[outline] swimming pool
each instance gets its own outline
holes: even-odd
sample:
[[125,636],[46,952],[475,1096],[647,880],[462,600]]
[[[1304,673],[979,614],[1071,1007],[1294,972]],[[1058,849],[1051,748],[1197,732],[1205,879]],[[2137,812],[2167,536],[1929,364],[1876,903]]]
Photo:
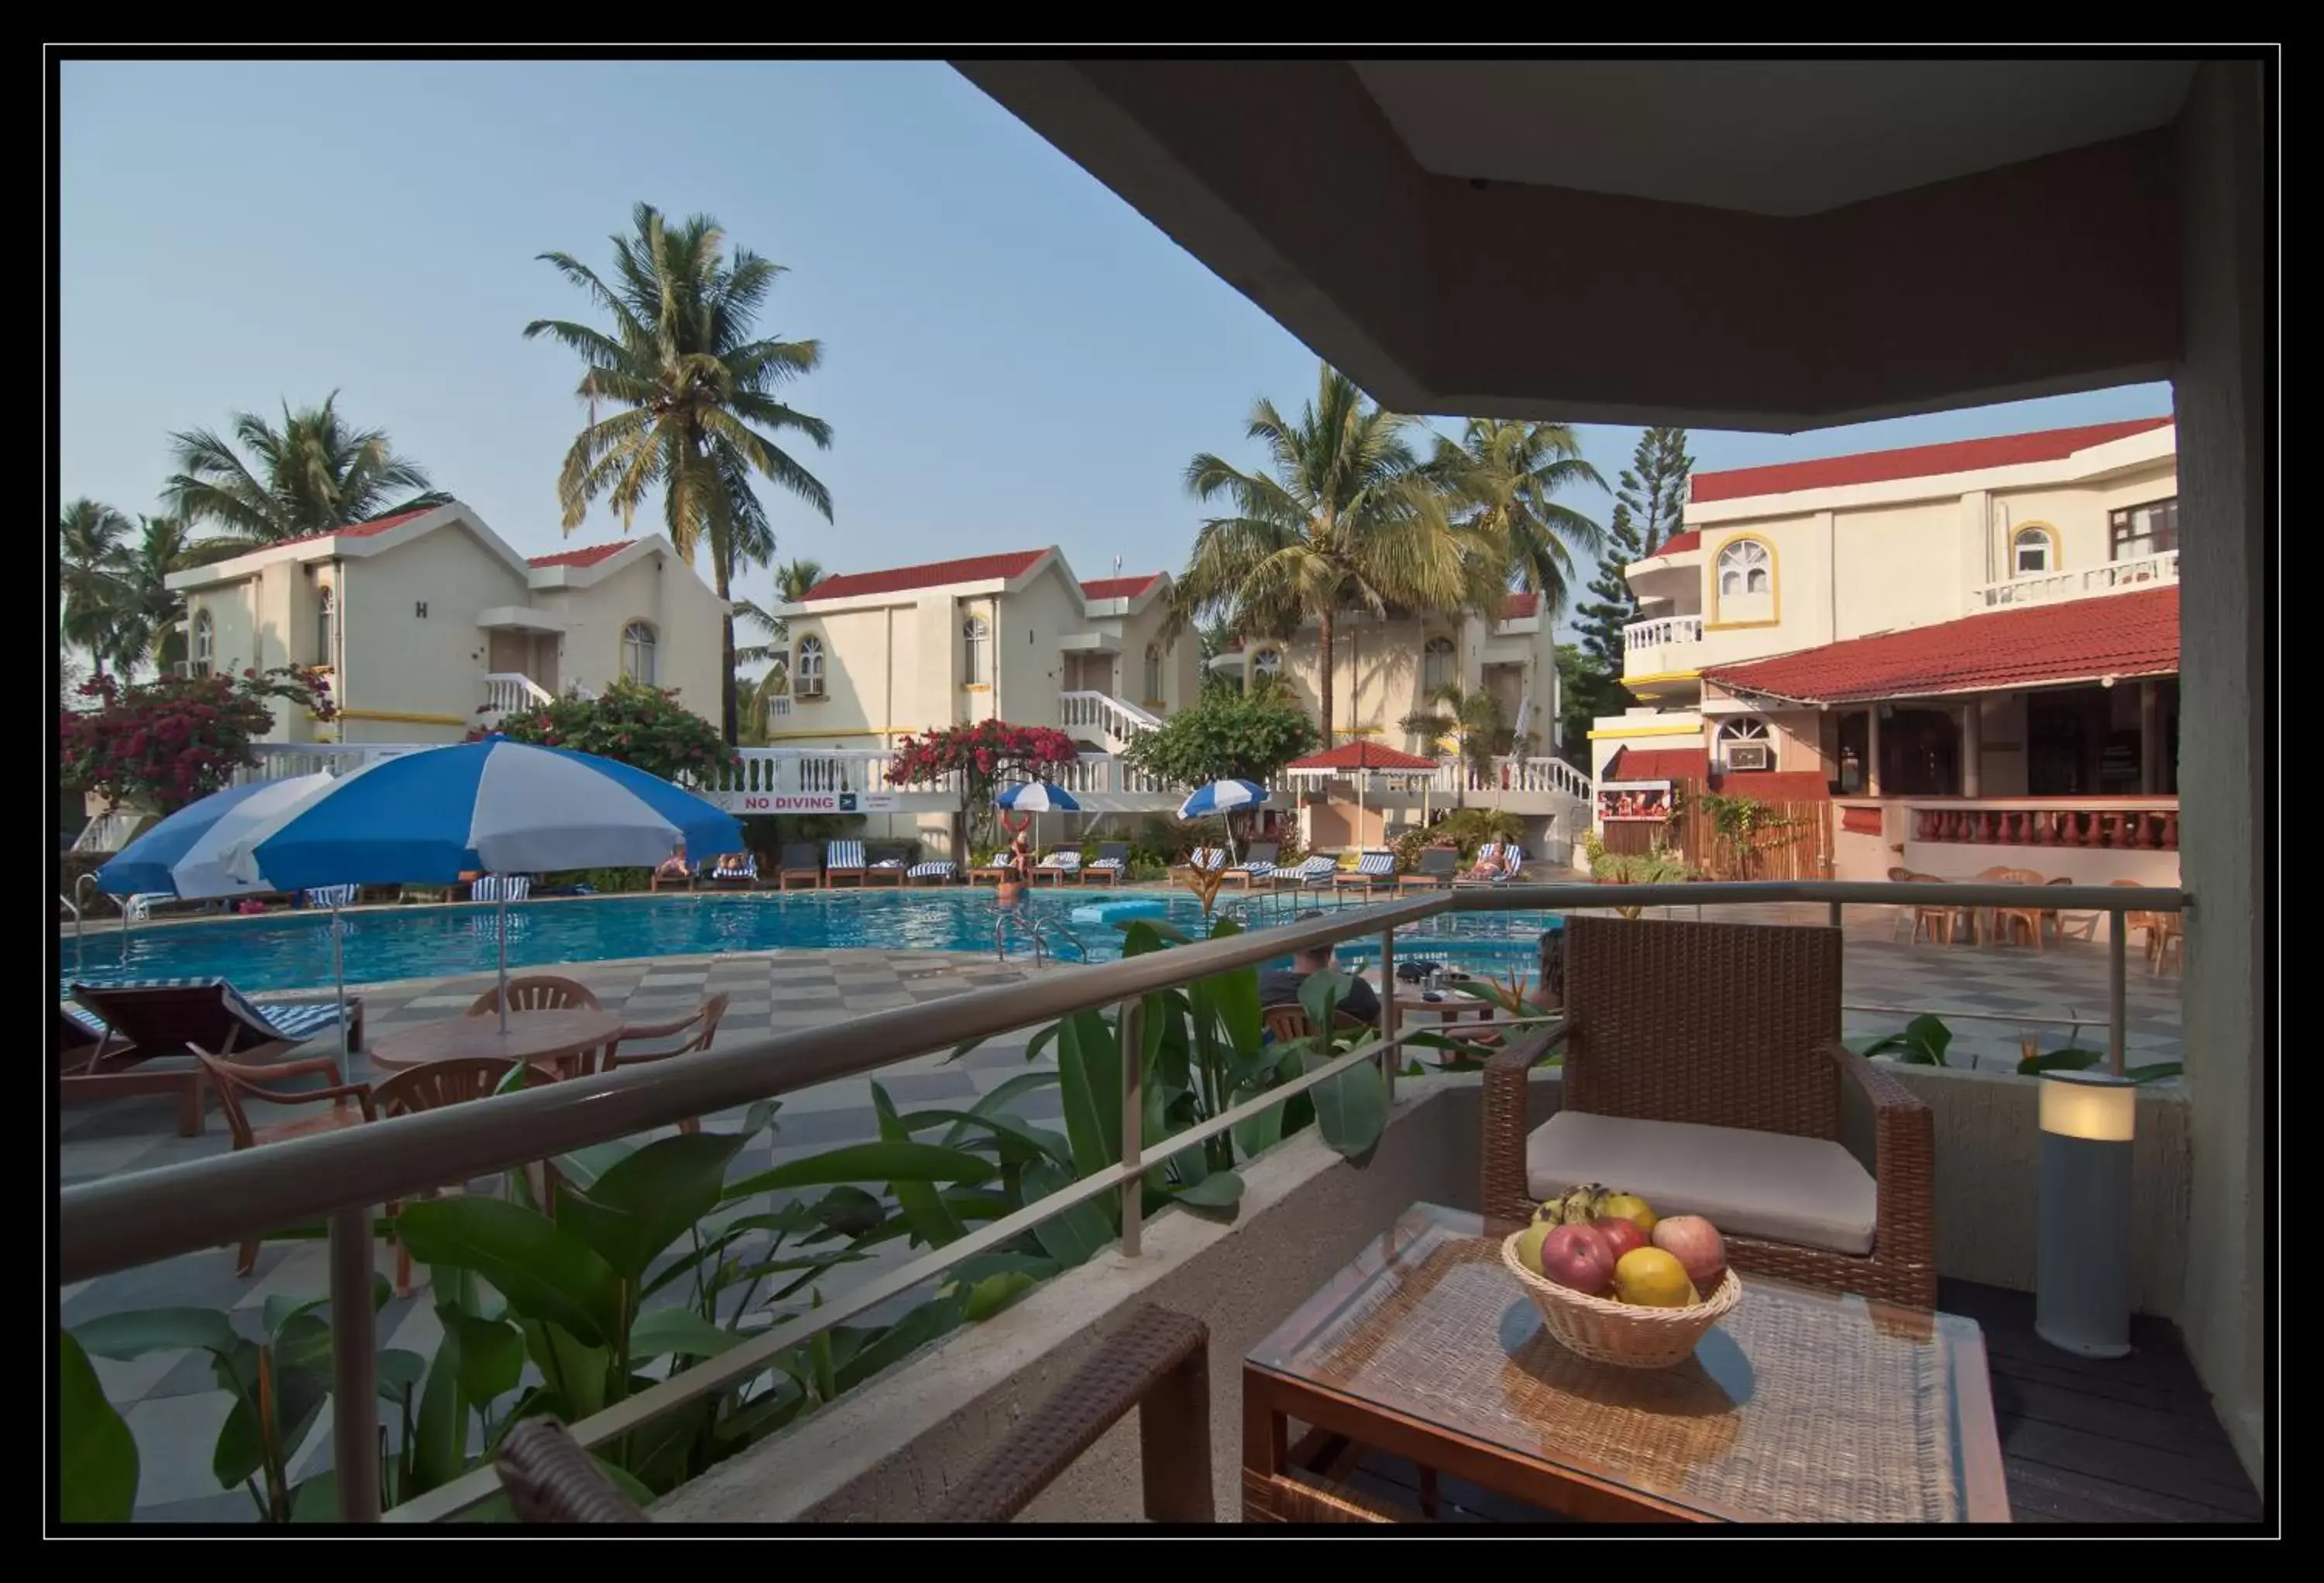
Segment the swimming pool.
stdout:
[[[508,961],[512,969],[629,958],[792,950],[872,949],[993,952],[996,911],[992,890],[956,888],[626,897],[528,903],[508,907]],[[153,978],[226,978],[248,992],[321,989],[332,982],[327,913],[303,911],[134,929],[125,944],[111,934],[88,936],[77,964],[70,937],[62,944],[59,986]],[[472,907],[355,910],[346,915],[345,968],[350,984],[489,972],[496,967],[495,909]],[[1534,962],[1541,931],[1557,921],[1552,914],[1450,913],[1398,932],[1400,958],[1449,961],[1471,972],[1499,972]],[[1167,921],[1193,936],[1206,933],[1198,902],[1185,894],[1102,891],[1074,888],[1033,892],[1025,898],[1029,920],[1046,927],[1051,950],[1067,960],[1111,961],[1120,955],[1121,931],[1111,924],[1072,921],[1074,909],[1138,898],[1158,902]],[[1358,940],[1341,947],[1341,959],[1351,965],[1378,956],[1376,944]],[[1261,907],[1253,926],[1282,923],[1296,911],[1286,905]],[[1029,955],[1030,938],[1019,926],[1010,934],[1010,956]]]

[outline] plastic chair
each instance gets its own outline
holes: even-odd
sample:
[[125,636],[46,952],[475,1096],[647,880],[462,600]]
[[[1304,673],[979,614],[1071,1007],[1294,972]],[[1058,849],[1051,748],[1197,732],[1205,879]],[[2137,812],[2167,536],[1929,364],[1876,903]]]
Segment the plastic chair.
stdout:
[[[730,1002],[729,995],[724,992],[708,997],[696,1010],[680,1018],[663,1024],[624,1026],[615,1041],[606,1049],[600,1072],[613,1072],[629,1066],[645,1064],[709,1048]],[[624,1043],[666,1037],[677,1035],[687,1035],[679,1044],[664,1049],[623,1050]],[[679,1132],[690,1135],[700,1132],[699,1118],[688,1118],[678,1122]]]
[[[324,1057],[289,1061],[254,1070],[197,1049],[193,1052],[217,1094],[235,1151],[363,1125],[374,1118],[374,1103],[369,1084],[346,1082],[335,1059]],[[254,1100],[283,1107],[329,1100],[331,1109],[323,1114],[266,1126],[253,1125],[244,1102]],[[262,1075],[268,1079],[327,1074],[332,1081],[326,1086],[304,1090],[279,1091],[258,1080]],[[245,1277],[252,1274],[262,1238],[251,1237],[239,1243],[235,1273]],[[390,1203],[388,1213],[398,1213],[399,1205]],[[351,1099],[357,1108],[347,1109]]]
[[[495,1095],[517,1063],[500,1057],[453,1057],[424,1063],[395,1073],[372,1087],[371,1107],[374,1118],[384,1120]],[[411,1294],[411,1261],[408,1249],[398,1234],[395,1291],[400,1298]],[[527,1086],[557,1081],[558,1074],[546,1066],[527,1067]],[[400,1218],[401,1203],[390,1203],[386,1211],[391,1220]],[[431,1188],[419,1195],[424,1199],[438,1197],[446,1189]]]
[[[513,1012],[577,1008],[600,1009],[600,1001],[589,989],[576,980],[554,975],[527,975],[511,980],[507,985],[509,1011]],[[497,985],[472,1003],[466,1015],[475,1017],[495,1015],[501,1008]]]

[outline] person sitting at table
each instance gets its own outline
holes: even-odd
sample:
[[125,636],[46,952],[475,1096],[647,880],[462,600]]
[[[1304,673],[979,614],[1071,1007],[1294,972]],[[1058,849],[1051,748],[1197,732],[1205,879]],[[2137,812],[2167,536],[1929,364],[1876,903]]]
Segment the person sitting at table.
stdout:
[[[1315,973],[1335,969],[1331,947],[1323,944],[1294,953],[1288,966],[1263,969],[1259,982],[1261,1007],[1301,1006],[1300,991],[1306,980]],[[1366,1022],[1379,1021],[1381,1004],[1370,982],[1351,973],[1336,1005],[1340,1012]],[[1321,917],[1321,912],[1309,912],[1302,917]]]

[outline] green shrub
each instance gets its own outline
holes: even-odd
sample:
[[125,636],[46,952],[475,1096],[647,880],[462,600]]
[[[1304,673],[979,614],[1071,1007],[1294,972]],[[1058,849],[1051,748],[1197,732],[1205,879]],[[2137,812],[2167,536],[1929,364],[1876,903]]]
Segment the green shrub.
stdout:
[[1430,827],[1406,831],[1393,844],[1398,870],[1406,872],[1416,867],[1419,853],[1427,847],[1451,843],[1458,846],[1463,865],[1473,862],[1479,851],[1490,840],[1522,844],[1524,822],[1517,815],[1492,809],[1465,808],[1455,810]]

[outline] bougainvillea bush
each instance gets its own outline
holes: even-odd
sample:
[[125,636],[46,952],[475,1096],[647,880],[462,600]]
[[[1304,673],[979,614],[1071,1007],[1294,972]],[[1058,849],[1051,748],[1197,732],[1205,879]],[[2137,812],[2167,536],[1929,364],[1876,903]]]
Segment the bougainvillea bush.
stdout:
[[309,667],[284,667],[261,671],[246,668],[237,676],[169,676],[127,685],[113,675],[95,676],[78,688],[85,707],[60,711],[60,781],[70,794],[96,793],[113,804],[168,815],[229,784],[235,771],[259,762],[251,746],[272,729],[276,702],[326,722],[336,716],[327,676]]
[[899,739],[890,771],[890,783],[899,786],[937,782],[957,774],[962,804],[954,819],[954,852],[970,851],[975,843],[991,842],[995,794],[1004,785],[1047,778],[1053,768],[1076,761],[1079,750],[1070,737],[1056,728],[1013,725],[995,719]]
[[568,695],[504,716],[493,732],[471,731],[469,741],[497,733],[516,741],[568,749],[621,761],[666,779],[707,783],[736,762],[736,755],[724,741],[716,726],[680,704],[677,691],[622,680],[593,699]]

